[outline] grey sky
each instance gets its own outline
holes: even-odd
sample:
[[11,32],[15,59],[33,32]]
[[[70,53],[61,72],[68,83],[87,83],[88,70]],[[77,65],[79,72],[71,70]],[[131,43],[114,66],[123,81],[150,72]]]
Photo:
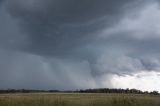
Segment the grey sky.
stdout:
[[[11,0],[0,0],[0,88],[16,88],[51,89],[71,89],[84,88],[107,87],[114,87],[112,83],[112,75],[116,75],[120,76],[131,75],[138,73],[142,70],[148,72],[152,71],[159,72],[160,66],[160,54],[159,42],[160,38],[159,25],[160,13],[158,1],[154,0],[86,0]],[[107,83],[104,84],[104,79]]]

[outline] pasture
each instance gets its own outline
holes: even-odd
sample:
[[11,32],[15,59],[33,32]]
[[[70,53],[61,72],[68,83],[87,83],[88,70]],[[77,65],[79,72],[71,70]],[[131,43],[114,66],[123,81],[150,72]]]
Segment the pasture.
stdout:
[[114,94],[96,93],[90,94],[92,93],[29,93],[25,94],[21,93],[18,93],[14,94],[0,94],[0,106],[160,106],[160,96],[148,95],[121,94]]

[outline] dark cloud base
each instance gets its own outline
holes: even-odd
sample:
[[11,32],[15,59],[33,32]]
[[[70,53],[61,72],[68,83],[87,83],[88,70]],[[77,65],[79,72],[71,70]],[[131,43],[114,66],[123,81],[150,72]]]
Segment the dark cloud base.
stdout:
[[[131,35],[137,34],[121,30],[125,26],[119,27],[120,22],[127,17],[133,18],[138,14],[137,10],[141,11],[144,7],[157,2],[155,1],[151,2],[143,0],[123,0],[119,1],[115,0],[79,0],[35,0],[10,0],[4,1],[0,0],[0,41],[0,82],[1,80],[0,88],[23,88],[48,89],[52,88],[57,89],[62,89],[104,87],[102,82],[107,79],[107,87],[112,87],[110,80],[112,76],[111,74],[116,74],[121,76],[126,75],[131,75],[140,71],[141,70],[151,71],[152,70],[158,71],[159,67],[159,39],[151,38],[153,39],[146,39],[140,40]],[[109,32],[108,29],[113,29],[113,32]],[[128,27],[123,30],[129,30]],[[132,17],[132,13],[136,15]]]

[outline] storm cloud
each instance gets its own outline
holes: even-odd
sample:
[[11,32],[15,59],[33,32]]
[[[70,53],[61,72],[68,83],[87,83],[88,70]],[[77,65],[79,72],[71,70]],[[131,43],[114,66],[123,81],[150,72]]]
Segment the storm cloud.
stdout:
[[115,0],[66,0],[13,0],[0,0],[0,88],[21,88],[44,89],[70,89],[104,87],[114,87],[111,80],[112,80],[113,75],[123,76],[128,75],[133,75],[142,71],[148,72],[152,71],[159,72],[160,66],[160,54],[159,42],[160,38],[159,34],[160,22],[159,20],[160,16],[159,3],[155,0],[152,1],[148,0],[123,0],[119,1]]

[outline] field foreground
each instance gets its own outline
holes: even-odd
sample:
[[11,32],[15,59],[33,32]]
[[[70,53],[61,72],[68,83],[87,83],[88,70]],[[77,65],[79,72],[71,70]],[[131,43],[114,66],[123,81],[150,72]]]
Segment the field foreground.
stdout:
[[88,94],[70,93],[31,93],[29,94],[0,94],[0,106],[160,106],[160,96],[146,95],[120,94]]

